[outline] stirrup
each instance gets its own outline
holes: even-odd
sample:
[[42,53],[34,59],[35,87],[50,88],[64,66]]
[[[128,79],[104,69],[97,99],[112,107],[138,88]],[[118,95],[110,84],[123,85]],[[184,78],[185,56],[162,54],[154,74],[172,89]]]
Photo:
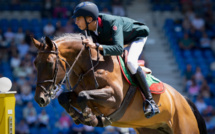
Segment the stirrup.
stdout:
[[[150,118],[155,115],[161,112],[158,111],[158,113],[155,113],[155,111],[153,107],[153,104],[149,101],[151,100],[145,99],[145,102],[143,104],[143,108],[145,114],[145,109],[146,103],[147,101],[149,105],[150,105],[151,109],[152,110],[150,115],[146,115],[146,113],[145,116],[146,118]],[[156,104],[155,103],[155,105],[156,105]]]

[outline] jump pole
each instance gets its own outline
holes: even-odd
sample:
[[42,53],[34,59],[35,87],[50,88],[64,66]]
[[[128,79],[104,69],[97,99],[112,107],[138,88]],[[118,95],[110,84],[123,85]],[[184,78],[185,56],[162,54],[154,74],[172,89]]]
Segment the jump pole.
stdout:
[[[16,91],[8,91],[10,92],[1,93],[0,91],[0,133],[3,134],[15,134],[15,95]],[[18,114],[20,114],[19,112]]]

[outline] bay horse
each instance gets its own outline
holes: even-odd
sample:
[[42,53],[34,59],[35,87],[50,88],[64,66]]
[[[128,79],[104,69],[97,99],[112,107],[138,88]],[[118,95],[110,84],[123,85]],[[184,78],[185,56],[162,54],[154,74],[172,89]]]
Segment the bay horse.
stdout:
[[[133,98],[126,95],[130,90],[130,86],[123,76],[120,69],[119,63],[116,56],[103,56],[94,49],[87,49],[82,43],[82,39],[85,36],[78,34],[66,34],[56,38],[53,41],[47,36],[42,43],[32,37],[33,44],[38,48],[38,53],[35,59],[34,63],[37,70],[37,83],[35,97],[36,102],[42,107],[44,107],[50,103],[51,98],[58,90],[56,84],[60,83],[66,78],[68,85],[75,88],[71,91],[61,93],[58,97],[59,104],[64,107],[70,116],[72,117],[76,124],[80,123],[95,127],[95,126],[104,127],[108,125],[119,127],[127,127],[134,128],[138,134],[146,133],[153,134],[205,134],[207,133],[204,120],[194,105],[189,99],[184,97],[176,90],[168,84],[164,83],[165,92],[161,94],[153,94],[153,98],[160,109],[160,113],[150,118],[146,118],[144,114],[143,107],[144,98],[142,97],[141,92],[137,89],[133,94]],[[95,67],[96,61],[99,63]],[[69,68],[71,73],[67,73]],[[96,82],[99,83],[96,88]],[[121,107],[126,104],[125,108]],[[97,61],[99,55],[100,58],[98,61]]]

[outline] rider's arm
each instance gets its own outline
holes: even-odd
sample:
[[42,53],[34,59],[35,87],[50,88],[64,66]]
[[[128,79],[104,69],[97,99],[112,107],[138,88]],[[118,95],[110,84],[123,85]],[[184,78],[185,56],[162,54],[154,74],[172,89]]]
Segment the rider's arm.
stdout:
[[118,22],[114,22],[110,27],[111,32],[112,36],[111,35],[112,41],[113,44],[109,45],[100,44],[99,46],[99,50],[103,50],[103,54],[104,56],[117,55],[121,55],[123,51],[124,47],[123,46],[124,39],[123,38],[123,33],[122,24],[121,26]]

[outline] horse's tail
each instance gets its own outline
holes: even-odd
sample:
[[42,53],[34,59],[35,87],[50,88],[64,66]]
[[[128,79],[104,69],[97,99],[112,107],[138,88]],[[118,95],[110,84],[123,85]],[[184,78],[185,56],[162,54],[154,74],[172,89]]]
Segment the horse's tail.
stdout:
[[199,130],[200,134],[207,134],[207,131],[205,121],[203,118],[195,105],[188,97],[184,96],[191,108],[197,120]]

